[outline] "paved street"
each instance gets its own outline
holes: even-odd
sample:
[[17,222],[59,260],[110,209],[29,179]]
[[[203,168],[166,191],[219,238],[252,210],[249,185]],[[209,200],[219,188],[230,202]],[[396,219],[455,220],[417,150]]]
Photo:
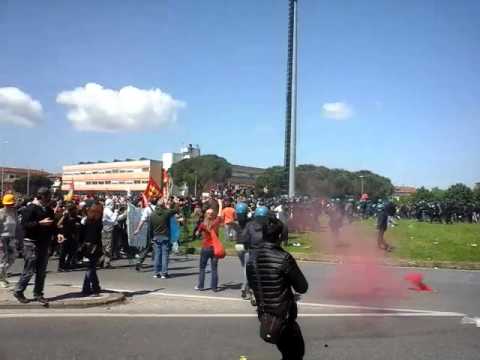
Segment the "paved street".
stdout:
[[[258,325],[253,306],[238,297],[241,278],[237,258],[227,258],[220,263],[220,275],[224,290],[216,294],[210,291],[194,292],[198,270],[198,257],[177,257],[171,261],[171,279],[153,279],[148,262],[143,272],[137,272],[124,260],[115,262],[116,269],[99,271],[103,288],[127,292],[128,299],[125,304],[104,308],[61,310],[25,310],[20,313],[4,310],[0,312],[0,359],[239,359],[242,354],[249,359],[280,359],[276,349],[258,339]],[[480,273],[467,271],[427,270],[376,267],[375,269],[354,264],[332,265],[313,263],[300,263],[310,283],[309,293],[302,298],[300,322],[307,345],[307,359],[478,359],[480,329],[473,325],[461,325],[463,314],[474,316],[480,314]],[[47,283],[65,286],[65,292],[77,292],[84,272],[56,273],[56,262],[51,260]],[[403,278],[405,274],[413,271],[420,272],[435,292],[417,292],[408,289],[409,285]],[[360,279],[371,277],[371,284],[367,281],[359,286]],[[344,287],[352,291],[338,293],[335,289]],[[19,261],[13,270],[17,273],[23,263]],[[343,286],[334,282],[349,281],[354,281]],[[352,274],[345,277],[346,269]]]

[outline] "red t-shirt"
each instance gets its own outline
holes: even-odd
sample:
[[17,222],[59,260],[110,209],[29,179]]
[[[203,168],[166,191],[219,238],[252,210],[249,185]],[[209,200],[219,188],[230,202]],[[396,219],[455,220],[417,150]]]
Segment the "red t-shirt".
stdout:
[[213,247],[213,240],[211,234],[211,232],[215,232],[216,235],[219,240],[219,226],[220,226],[222,222],[222,218],[221,217],[217,217],[214,221],[209,231],[204,223],[200,224],[199,228],[198,229],[202,234],[202,248],[206,248]]
[[235,215],[236,217],[235,211],[236,210],[231,207],[227,207],[222,210],[222,214],[224,221],[225,224],[230,224],[234,222],[235,220]]

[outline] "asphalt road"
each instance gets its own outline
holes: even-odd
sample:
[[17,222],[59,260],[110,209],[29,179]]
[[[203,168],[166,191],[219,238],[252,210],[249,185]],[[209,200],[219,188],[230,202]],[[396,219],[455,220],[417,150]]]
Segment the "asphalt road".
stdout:
[[[0,359],[239,359],[242,354],[249,359],[280,359],[276,349],[258,339],[258,322],[253,308],[246,302],[239,299],[239,289],[242,278],[237,258],[225,258],[220,265],[220,282],[225,289],[219,293],[194,291],[198,272],[198,258],[180,258],[172,258],[169,280],[153,279],[150,267],[139,273],[124,260],[116,262],[117,269],[99,271],[102,287],[128,292],[129,299],[126,304],[103,309],[24,311],[20,313],[0,311]],[[330,265],[314,263],[300,263],[310,283],[309,293],[302,298],[300,323],[302,327],[307,347],[307,359],[441,359],[480,359],[480,329],[473,325],[461,325],[463,314],[471,316],[480,315],[480,272],[464,271],[387,268],[370,264],[356,264]],[[46,283],[65,285],[65,292],[78,291],[84,272],[55,273],[56,263],[51,261]],[[418,292],[407,289],[410,285],[403,279],[408,272],[420,272],[434,292]],[[12,270],[17,273],[22,265],[20,260]]]
[[[55,359],[97,359],[112,360],[129,359],[133,360],[154,359],[162,360],[167,359],[233,359],[238,360],[242,354],[250,360],[280,359],[279,353],[273,346],[262,342],[257,336],[257,324],[255,319],[207,318],[186,319],[180,318],[150,319],[140,318],[42,318],[38,319],[16,319],[2,320],[0,354],[0,359],[36,359],[40,360]],[[480,351],[479,338],[479,329],[456,324],[447,319],[380,319],[373,321],[345,318],[337,319],[328,318],[324,319],[300,319],[306,342],[307,354],[306,359],[349,359],[370,360],[401,359],[450,360],[455,359],[478,360]]]

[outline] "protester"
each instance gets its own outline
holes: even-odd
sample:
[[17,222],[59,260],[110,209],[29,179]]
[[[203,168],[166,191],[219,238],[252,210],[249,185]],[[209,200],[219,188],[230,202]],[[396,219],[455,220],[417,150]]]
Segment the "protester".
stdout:
[[[43,294],[44,287],[48,262],[48,251],[50,243],[57,230],[54,221],[54,210],[49,206],[52,193],[46,188],[39,188],[37,197],[33,203],[27,206],[22,215],[23,217],[22,221],[25,230],[24,249],[24,269],[18,282],[15,290],[14,295],[21,303],[26,303],[30,301],[24,297],[24,292],[28,285],[30,280],[35,272],[34,300],[43,303],[48,303]],[[61,233],[58,239],[63,239]]]
[[394,247],[390,245],[386,242],[384,238],[384,234],[388,228],[388,222],[389,216],[393,216],[395,212],[395,208],[393,203],[387,203],[383,208],[378,214],[377,223],[377,228],[378,232],[377,237],[377,244],[380,249],[390,252],[394,250]]
[[280,247],[283,224],[276,218],[270,217],[268,221],[263,227],[263,241],[252,254],[247,266],[247,277],[257,300],[257,310],[260,323],[260,334],[265,341],[276,345],[282,355],[283,359],[294,360],[304,359],[305,347],[300,327],[296,321],[297,313],[297,306],[294,291],[302,294],[307,292],[308,284],[304,276],[293,257]]
[[0,209],[0,277],[0,287],[5,288],[9,287],[10,285],[7,278],[7,271],[12,266],[16,259],[17,255],[17,248],[16,237],[18,221],[17,221],[16,200],[14,194],[7,194],[3,196],[2,203],[4,207]]
[[200,271],[198,284],[194,289],[200,291],[204,290],[205,272],[208,262],[210,259],[211,271],[211,287],[212,291],[216,292],[219,290],[218,285],[218,263],[219,259],[214,255],[214,242],[219,240],[219,227],[222,223],[222,219],[219,214],[221,214],[223,206],[222,201],[218,199],[218,211],[215,211],[215,207],[207,209],[203,223],[198,227],[197,232],[201,234],[203,238],[202,243],[202,247],[200,257]]
[[103,211],[103,221],[102,240],[103,256],[101,262],[101,266],[105,268],[112,268],[111,262],[113,255],[113,235],[114,227],[118,222],[122,218],[126,216],[126,214],[119,215],[119,209],[114,209],[114,201],[111,199],[107,199],[105,203],[105,207]]
[[93,204],[87,211],[87,216],[82,221],[84,240],[82,248],[82,253],[88,260],[88,266],[85,275],[82,289],[82,293],[85,297],[91,295],[98,296],[101,290],[99,281],[96,269],[99,258],[102,256],[102,230],[103,226],[102,219],[104,210],[100,204]]
[[224,230],[225,236],[228,241],[235,241],[237,236],[238,235],[235,227],[236,213],[231,203],[227,203],[225,207],[223,209],[221,215],[223,220],[224,226]]
[[[158,198],[151,198],[147,206],[143,208],[141,219],[137,227],[134,232],[134,235],[138,235],[143,227],[143,226],[147,226],[148,229],[147,232],[146,246],[139,252],[136,265],[135,267],[136,271],[140,271],[145,260],[149,253],[153,251],[152,241],[153,235],[152,233],[151,218],[152,213],[155,211],[155,205],[158,201]],[[143,206],[142,202],[140,202],[138,206]]]
[[155,250],[154,253],[154,278],[159,278],[166,279],[168,276],[168,268],[170,245],[170,231],[169,226],[171,217],[175,215],[178,211],[178,209],[172,209],[172,202],[163,199],[159,199],[157,205],[150,218],[151,222],[153,237],[153,242]]
[[77,252],[79,244],[80,228],[80,223],[81,219],[78,215],[77,208],[74,204],[70,204],[57,224],[59,231],[63,236],[63,240],[61,241],[61,245],[58,268],[59,273],[75,268],[77,259]]

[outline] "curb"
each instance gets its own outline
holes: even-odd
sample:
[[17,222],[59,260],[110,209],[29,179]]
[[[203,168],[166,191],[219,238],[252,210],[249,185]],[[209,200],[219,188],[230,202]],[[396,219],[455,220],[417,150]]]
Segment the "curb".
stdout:
[[0,303],[0,310],[13,309],[44,309],[48,308],[53,309],[85,308],[103,306],[115,304],[123,302],[126,298],[123,293],[108,293],[108,296],[103,296],[99,298],[85,298],[85,300],[79,299],[68,300],[60,301],[53,301],[45,305],[38,303],[31,303],[23,304],[13,301],[7,301]]

